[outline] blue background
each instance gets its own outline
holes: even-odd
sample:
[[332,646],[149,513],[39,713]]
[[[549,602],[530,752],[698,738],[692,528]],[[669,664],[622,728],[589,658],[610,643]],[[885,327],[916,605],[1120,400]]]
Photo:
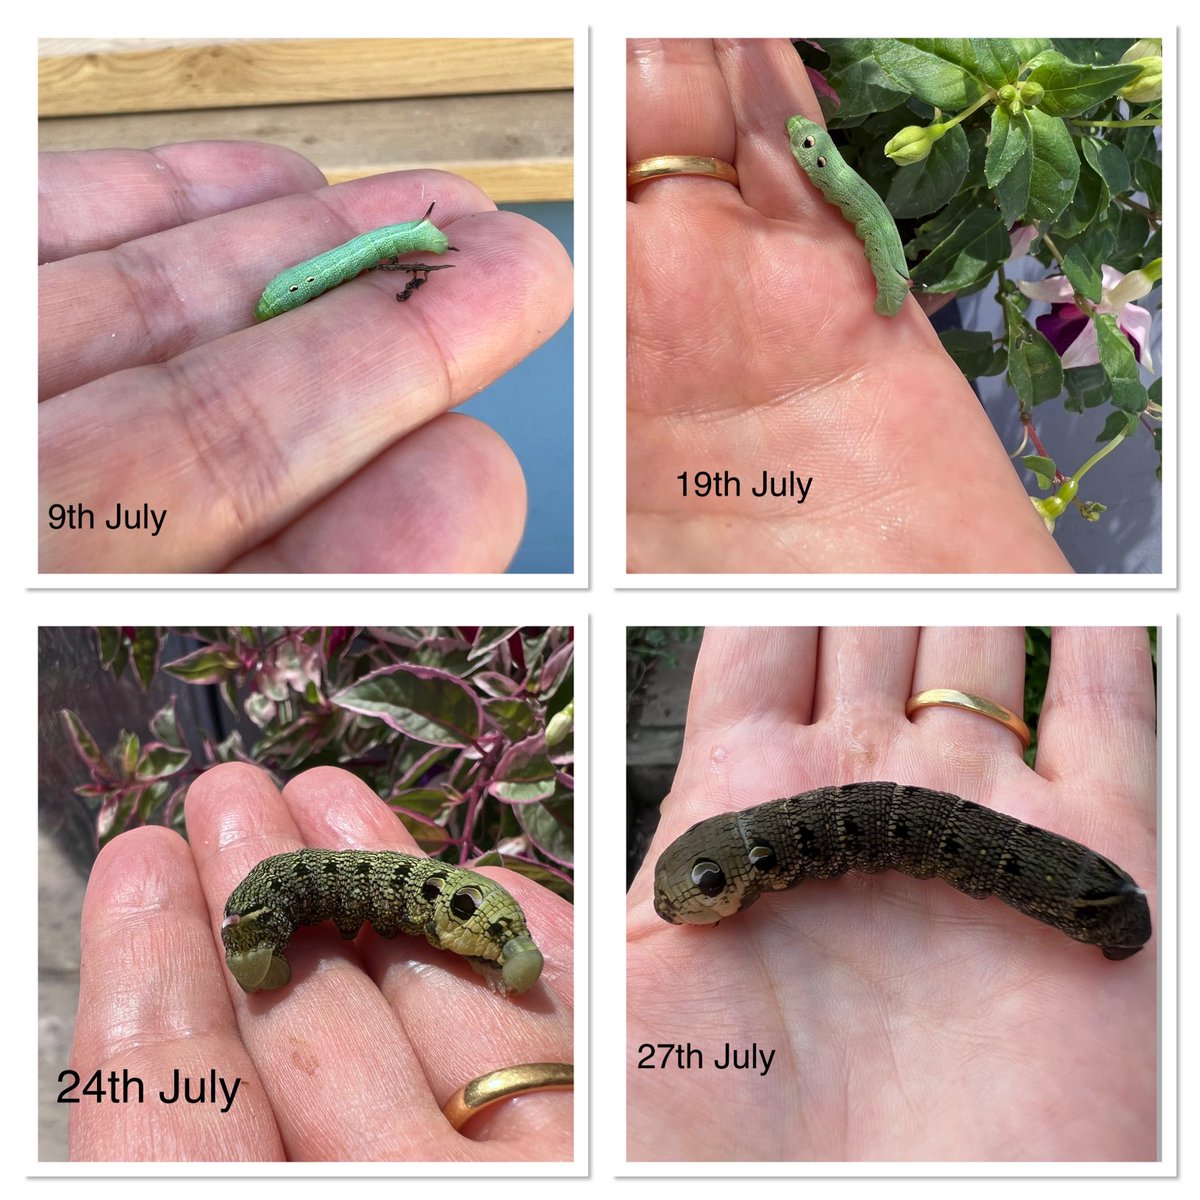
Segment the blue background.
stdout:
[[[459,409],[488,424],[505,439],[520,461],[528,489],[528,513],[524,535],[508,573],[571,573],[574,561],[573,533],[574,529],[573,316],[546,344]],[[564,202],[500,206],[506,210],[520,213],[546,227],[562,242],[573,261],[573,204]]]

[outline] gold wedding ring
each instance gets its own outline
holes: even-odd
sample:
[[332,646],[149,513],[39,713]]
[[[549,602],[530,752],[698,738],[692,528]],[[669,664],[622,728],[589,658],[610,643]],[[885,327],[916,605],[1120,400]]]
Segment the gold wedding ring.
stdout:
[[469,1120],[484,1109],[513,1096],[542,1091],[573,1090],[573,1065],[562,1063],[529,1063],[500,1068],[473,1079],[453,1095],[442,1108],[443,1114],[456,1131],[460,1131]]
[[1006,707],[981,697],[954,689],[939,688],[925,690],[915,694],[906,702],[905,712],[910,717],[921,709],[934,706],[950,706],[981,714],[1005,726],[1021,740],[1023,750],[1028,749],[1031,739],[1030,729],[1022,719]]
[[688,155],[664,155],[639,160],[627,169],[627,188],[658,178],[683,175],[703,176],[717,179],[738,186],[738,174],[730,163],[712,157]]

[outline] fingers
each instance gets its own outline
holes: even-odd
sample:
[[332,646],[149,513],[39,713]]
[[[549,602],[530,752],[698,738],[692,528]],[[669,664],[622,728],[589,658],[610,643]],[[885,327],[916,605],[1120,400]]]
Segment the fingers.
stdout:
[[[935,688],[948,688],[976,695],[1003,706],[1019,716],[1023,714],[1024,682],[1024,634],[1021,628],[925,627],[920,633],[913,675],[912,694]],[[919,738],[935,749],[936,758],[953,769],[957,776],[982,779],[994,768],[998,758],[1023,767],[1023,743],[1010,729],[979,713],[937,704],[914,712],[910,720]]]
[[487,426],[465,415],[452,413],[436,418],[394,445],[273,538],[249,551],[228,569],[240,572],[292,572],[313,573],[502,572],[519,546],[526,513],[525,481],[517,459],[504,441]]
[[542,227],[515,214],[483,213],[452,224],[461,269],[439,273],[410,303],[398,305],[390,276],[373,275],[259,326],[183,354],[166,364],[119,373],[40,405],[41,489],[46,505],[64,495],[89,497],[88,507],[96,514],[113,514],[118,504],[166,509],[172,523],[156,538],[103,527],[101,515],[86,540],[43,533],[42,571],[208,571],[221,569],[279,532],[400,438],[471,396],[537,347],[564,322],[571,305],[571,267],[562,245]]
[[737,164],[740,193],[747,204],[767,216],[789,217],[812,212],[822,200],[808,187],[790,151],[786,119],[800,113],[820,122],[820,109],[803,64],[792,43],[784,38],[717,41],[716,57],[728,88],[737,134]]
[[[459,177],[435,170],[391,173],[282,198],[184,224],[124,244],[110,251],[81,255],[44,266],[39,273],[39,395],[45,399],[123,369],[165,362],[189,349],[254,325],[253,309],[267,282],[281,271],[369,230],[419,217],[435,199],[439,229],[471,214],[495,208],[480,190]],[[332,296],[324,296],[321,330],[338,334],[370,312],[386,312],[378,295],[372,308],[327,309]],[[392,302],[396,288],[386,280],[375,284]],[[434,289],[432,284],[420,293],[423,302]],[[278,317],[263,329],[278,330]]]
[[1037,774],[1083,792],[1094,812],[1098,806],[1127,829],[1132,820],[1153,831],[1157,798],[1157,741],[1154,675],[1147,630],[1140,627],[1103,628],[1065,627],[1053,631],[1049,678],[1038,729]]
[[324,176],[313,163],[285,147],[245,141],[213,141],[166,145],[147,150],[111,149],[71,152],[49,152],[39,155],[39,263],[51,262],[92,251],[105,250],[131,240],[286,195],[325,187]]
[[775,721],[803,724],[809,720],[812,704],[817,641],[816,629],[785,627],[711,627],[706,630],[694,674],[688,713],[688,731],[728,730],[740,724]]
[[[736,151],[735,134],[726,84],[709,39],[628,39],[627,43],[627,162],[664,154],[713,156],[731,162]],[[633,193],[635,198],[648,190],[644,186]]]
[[918,641],[918,630],[907,628],[870,627],[850,628],[829,627],[821,630],[814,719],[828,722],[842,719],[851,712],[886,715],[892,720],[909,696]]
[[[97,1071],[120,1080],[111,1098],[115,1104],[81,1103],[72,1107],[71,1156],[75,1160],[118,1161],[153,1155],[158,1160],[278,1159],[283,1155],[274,1116],[238,1032],[209,913],[189,845],[169,830],[147,826],[118,836],[101,851],[89,879],[82,920],[80,999],[71,1065],[85,1083]],[[196,1080],[219,1079],[218,1093],[202,1104],[166,1101],[175,1093],[177,1078],[194,1088]],[[241,1082],[231,1104],[226,1090]]]
[[[477,1144],[452,1131],[439,1109],[461,1084],[497,1066],[538,1059],[570,1061],[570,909],[564,902],[511,872],[484,869],[517,897],[548,960],[542,981],[523,997],[507,998],[491,993],[461,958],[407,935],[388,941],[366,932],[351,946],[326,928],[302,929],[288,943],[293,979],[284,992],[238,997],[241,1029],[274,1104],[289,1157],[371,1160],[565,1156],[561,1146],[535,1148],[514,1128],[519,1147],[500,1142]],[[215,911],[250,865],[271,854],[305,845],[335,849],[358,846],[420,853],[393,813],[365,784],[345,771],[322,767],[295,778],[280,795],[263,773],[239,764],[212,769],[188,791],[188,830],[202,852],[201,866]],[[557,1123],[569,1151],[570,1125],[559,1110]],[[314,1072],[325,1081],[318,1095],[310,1086]],[[331,1115],[331,1096],[342,1096],[342,1107]]]

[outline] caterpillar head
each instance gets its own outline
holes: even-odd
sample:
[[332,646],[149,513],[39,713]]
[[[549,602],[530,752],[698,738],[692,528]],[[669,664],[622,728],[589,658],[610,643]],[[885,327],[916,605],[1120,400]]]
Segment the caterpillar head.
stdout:
[[671,844],[658,860],[655,871],[655,909],[660,917],[673,924],[713,924],[748,907],[770,883],[765,878],[755,878],[775,865],[774,853],[766,846],[747,846],[738,829],[735,814],[725,814],[695,824]]
[[832,140],[826,130],[811,120],[798,115],[788,118],[786,125],[793,154],[808,174],[826,167],[833,145]]
[[226,950],[227,967],[244,991],[251,993],[256,991],[278,989],[290,981],[290,965],[282,954],[276,953],[271,945],[259,941],[255,926],[256,913],[242,914],[227,914],[222,923],[222,935]]

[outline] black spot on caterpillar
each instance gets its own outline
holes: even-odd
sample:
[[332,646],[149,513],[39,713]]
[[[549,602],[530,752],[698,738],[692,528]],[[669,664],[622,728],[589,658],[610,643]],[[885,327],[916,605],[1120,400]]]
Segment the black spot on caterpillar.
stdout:
[[1100,946],[1106,958],[1123,959],[1137,952],[1151,936],[1150,912],[1144,893],[1123,869],[1081,844],[951,794],[886,782],[872,782],[825,788],[702,820],[676,839],[659,858],[655,873],[655,909],[664,920],[677,924],[711,924],[748,907],[765,891],[792,888],[808,877],[827,879],[852,870],[875,872],[891,869],[922,879],[937,876],[965,894],[980,899],[991,896],[1081,942]]
[[334,851],[306,849],[269,857],[256,865],[234,890],[227,903],[221,931],[229,970],[246,992],[284,987],[292,975],[284,950],[295,928],[332,918],[342,938],[352,939],[366,922],[388,939],[400,932],[424,936],[433,946],[460,954],[499,992],[524,993],[539,977],[544,959],[529,933],[521,907],[503,887],[478,873],[430,859],[389,851]]

